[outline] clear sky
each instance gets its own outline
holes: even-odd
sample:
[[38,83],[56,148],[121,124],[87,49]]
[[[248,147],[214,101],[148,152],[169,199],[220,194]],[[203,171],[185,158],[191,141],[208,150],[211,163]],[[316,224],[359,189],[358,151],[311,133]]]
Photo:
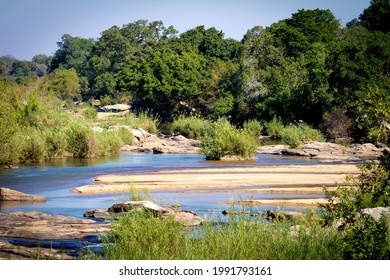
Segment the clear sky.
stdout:
[[145,19],[149,21],[162,20],[165,26],[173,25],[180,33],[203,24],[206,28],[213,27],[224,32],[226,38],[241,40],[246,31],[257,25],[265,27],[280,20],[288,18],[300,9],[330,9],[343,26],[349,21],[359,16],[370,4],[370,0],[140,0],[136,1],[132,0],[0,0],[0,56],[10,55],[22,60],[30,60],[35,54],[43,54],[52,55],[57,49],[56,42],[60,41],[63,34],[86,38],[98,38],[101,32],[115,25],[120,26],[141,19]]

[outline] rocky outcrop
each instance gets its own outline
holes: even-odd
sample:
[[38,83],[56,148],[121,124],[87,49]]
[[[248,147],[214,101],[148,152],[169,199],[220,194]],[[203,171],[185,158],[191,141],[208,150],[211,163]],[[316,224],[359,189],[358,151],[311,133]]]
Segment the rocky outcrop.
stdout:
[[79,255],[85,246],[93,244],[99,243],[98,236],[102,234],[107,234],[110,230],[110,224],[97,222],[89,219],[84,219],[38,212],[15,212],[8,214],[0,213],[0,238],[4,239],[0,241],[0,259],[71,259]]
[[162,137],[158,137],[153,134],[147,134],[140,132],[132,133],[140,142],[134,145],[127,145],[122,147],[120,151],[135,152],[162,153],[187,154],[193,154],[198,153],[201,143],[199,140],[188,139],[181,135],[177,136],[167,137],[169,138]]
[[90,210],[84,213],[84,217],[88,217],[98,219],[115,219],[119,213],[126,213],[130,214],[135,211],[145,211],[150,213],[156,217],[160,217],[164,219],[171,218],[185,226],[197,226],[201,225],[205,221],[194,212],[186,210],[179,210],[175,207],[163,207],[156,204],[150,201],[126,201],[128,202],[118,203],[111,206],[106,210],[98,209]]
[[369,208],[361,209],[359,212],[360,215],[366,215],[371,216],[374,220],[379,221],[382,216],[386,216],[390,218],[390,207],[377,207],[375,208]]
[[61,250],[50,248],[45,248],[31,247],[19,245],[12,244],[12,243],[4,240],[0,240],[0,259],[9,260],[37,259],[63,260],[73,259],[73,257],[65,253]]
[[96,235],[109,232],[110,228],[110,224],[98,223],[89,219],[83,219],[59,215],[36,212],[12,212],[14,213],[6,214],[0,213],[0,237],[36,240],[53,240],[82,239],[90,235]]
[[364,159],[374,159],[379,157],[387,147],[381,147],[379,148],[370,143],[362,144],[354,144],[347,147],[339,144],[334,143],[322,142],[310,142],[297,149],[291,149],[285,145],[278,145],[259,147],[257,150],[258,153],[273,154],[296,156],[308,157],[319,160],[324,161],[356,161]]
[[0,187],[0,201],[29,201],[33,202],[37,201],[38,202],[43,202],[47,199],[43,196],[39,196],[35,195],[27,194],[4,187]]

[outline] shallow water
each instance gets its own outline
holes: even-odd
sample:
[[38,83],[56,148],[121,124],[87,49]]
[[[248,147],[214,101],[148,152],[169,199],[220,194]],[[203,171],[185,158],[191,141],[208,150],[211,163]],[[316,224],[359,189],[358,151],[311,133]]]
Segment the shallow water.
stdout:
[[[78,217],[82,217],[84,212],[90,209],[101,208],[105,209],[114,203],[129,200],[130,195],[122,193],[98,195],[82,195],[69,192],[74,188],[91,183],[92,179],[99,175],[125,173],[145,173],[157,170],[164,170],[190,168],[217,168],[245,166],[286,165],[291,164],[310,165],[319,163],[311,159],[258,154],[256,160],[248,162],[232,162],[206,161],[203,155],[194,155],[122,153],[120,156],[95,159],[81,159],[65,158],[61,160],[46,162],[40,165],[23,165],[14,170],[0,169],[0,186],[6,187],[26,193],[46,196],[47,201],[43,203],[0,202],[0,212],[7,213],[18,211],[37,211]],[[155,191],[151,192],[152,197],[160,203],[168,205],[179,204],[182,209],[192,210],[201,215],[218,215],[222,210],[230,209],[230,205],[222,202],[236,201],[243,199],[250,199],[320,197],[316,195],[288,194],[249,193],[206,192],[197,193],[192,190],[184,191],[170,190],[172,191]],[[257,207],[258,211],[275,208],[271,206]]]

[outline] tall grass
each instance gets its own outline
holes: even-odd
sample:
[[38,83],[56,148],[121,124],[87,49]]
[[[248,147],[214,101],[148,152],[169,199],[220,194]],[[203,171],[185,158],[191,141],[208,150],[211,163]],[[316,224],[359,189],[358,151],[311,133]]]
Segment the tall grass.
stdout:
[[115,259],[130,260],[134,259],[143,260],[167,260],[178,259],[182,260],[229,259],[235,260],[266,259],[272,260],[291,259],[299,260],[312,259],[341,259],[340,250],[341,246],[339,234],[332,229],[323,229],[317,224],[298,230],[292,234],[290,226],[266,224],[260,221],[254,222],[246,218],[236,220],[232,219],[226,223],[208,224],[195,229],[184,227],[172,219],[163,220],[148,214],[140,212],[133,215],[124,215],[112,224],[111,237],[104,240],[104,257],[111,260]]
[[184,116],[180,116],[176,119],[175,119],[171,126],[171,133],[178,133],[188,138],[201,140],[204,137],[209,134],[212,127],[212,123],[210,121],[206,120],[201,117],[197,116],[190,116],[188,117]]
[[203,138],[202,143],[201,152],[205,154],[206,159],[214,160],[218,160],[225,156],[238,156],[247,159],[251,159],[255,152],[258,143],[254,135],[244,130],[240,130],[236,128],[232,125],[225,119],[221,119],[213,124],[210,134]]
[[306,142],[313,141],[323,142],[326,140],[318,130],[312,128],[306,124],[304,123],[299,123],[301,124],[294,125],[290,125],[286,127],[282,130],[282,134],[281,136],[282,142],[283,142],[293,148],[297,148],[298,147]]
[[312,128],[305,123],[291,124],[285,127],[279,118],[274,117],[271,121],[265,124],[266,131],[269,136],[274,139],[280,139],[282,143],[289,145],[292,148],[296,148],[305,143],[306,142],[313,141],[324,142],[325,140],[324,136],[320,132],[320,131]]

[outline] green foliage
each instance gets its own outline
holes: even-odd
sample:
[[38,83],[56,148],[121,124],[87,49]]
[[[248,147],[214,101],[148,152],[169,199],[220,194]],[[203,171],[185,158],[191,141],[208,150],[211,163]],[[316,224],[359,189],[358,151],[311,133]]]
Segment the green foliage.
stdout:
[[357,178],[351,179],[351,182],[354,187],[350,189],[340,189],[334,192],[326,191],[326,196],[329,202],[321,207],[323,211],[323,221],[325,225],[331,225],[338,222],[342,223],[341,229],[343,233],[344,251],[345,258],[358,259],[388,259],[390,255],[390,222],[389,217],[383,217],[378,221],[364,214],[360,214],[360,210],[364,208],[385,207],[390,207],[390,152],[386,151],[381,158],[381,162],[378,166],[373,163],[367,163],[361,166],[362,174]]
[[266,123],[265,124],[267,135],[274,139],[279,139],[283,136],[282,135],[284,129],[284,125],[281,120],[281,119],[274,116],[272,120],[270,122]]
[[53,93],[59,98],[64,100],[67,99],[77,100],[80,96],[80,80],[74,68],[67,70],[55,69],[49,76],[49,83],[48,90]]
[[187,117],[183,116],[180,116],[176,119],[175,119],[171,126],[171,133],[178,133],[188,138],[200,140],[209,134],[212,128],[212,123],[204,118],[197,116],[191,116]]
[[86,125],[74,122],[75,123],[70,124],[65,132],[67,141],[67,151],[71,152],[75,158],[83,158],[96,156],[95,155],[98,145],[96,136],[90,128]]
[[83,115],[85,119],[90,120],[95,120],[97,116],[97,112],[95,108],[89,106],[84,109],[83,110]]
[[244,131],[245,131],[257,138],[261,138],[259,137],[262,136],[263,128],[263,126],[259,121],[255,120],[249,120],[244,122],[243,127]]
[[370,30],[383,31],[381,32],[388,33],[390,30],[390,25],[388,20],[387,20],[390,16],[390,4],[388,0],[371,0],[369,7],[363,11],[363,12],[359,17],[359,23],[365,27]]
[[253,222],[246,218],[242,218],[238,220],[232,219],[225,223],[208,223],[201,227],[193,229],[183,227],[172,218],[162,219],[149,213],[137,212],[133,214],[121,216],[118,220],[113,222],[110,237],[104,240],[104,258],[112,260],[195,260],[218,260],[222,259],[239,260],[250,260],[267,259],[271,260],[292,259],[300,260],[317,259],[340,259],[341,245],[340,239],[336,232],[323,229],[317,225],[312,225],[303,229],[292,235],[288,226],[276,226],[268,225],[260,221]]
[[201,152],[205,155],[207,160],[219,160],[225,156],[236,156],[241,157],[245,159],[252,159],[256,149],[258,142],[253,134],[249,133],[248,131],[242,130],[237,129],[232,125],[225,119],[221,119],[213,124],[212,128],[211,133],[202,139],[202,143]]
[[317,130],[312,128],[306,124],[304,123],[300,123],[296,125],[291,124],[283,128],[281,135],[281,138],[282,142],[288,145],[292,148],[296,148],[303,144],[311,141],[324,142],[325,140],[321,133]]

